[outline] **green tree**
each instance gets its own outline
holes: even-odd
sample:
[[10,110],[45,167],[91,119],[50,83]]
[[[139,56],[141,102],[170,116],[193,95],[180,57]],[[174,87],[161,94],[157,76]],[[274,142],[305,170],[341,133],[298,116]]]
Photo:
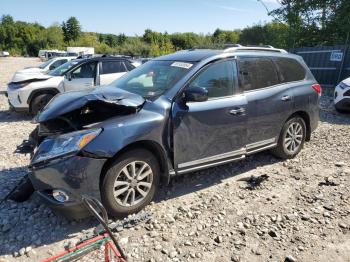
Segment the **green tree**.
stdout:
[[62,27],[57,24],[54,24],[47,28],[46,31],[47,46],[48,46],[51,48],[59,49],[63,49],[64,47],[64,39]]
[[72,41],[76,41],[79,37],[81,33],[81,27],[79,21],[74,17],[70,17],[67,21],[62,23],[62,29],[64,37],[64,41],[67,43],[71,42]]

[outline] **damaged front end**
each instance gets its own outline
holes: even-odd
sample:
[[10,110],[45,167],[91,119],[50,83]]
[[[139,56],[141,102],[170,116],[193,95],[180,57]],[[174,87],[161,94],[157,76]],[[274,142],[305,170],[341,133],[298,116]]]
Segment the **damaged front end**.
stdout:
[[29,178],[35,189],[50,204],[59,204],[61,197],[75,204],[79,202],[78,196],[90,191],[95,198],[99,189],[98,177],[101,172],[106,159],[98,156],[83,154],[85,146],[103,131],[103,127],[100,123],[110,118],[137,113],[142,107],[145,101],[141,96],[124,91],[114,87],[102,87],[97,89],[64,93],[54,98],[37,116],[34,120],[38,125],[24,142],[17,147],[16,153],[31,154],[30,174]]
[[34,118],[33,122],[38,124],[36,128],[32,131],[27,140],[24,140],[22,144],[17,147],[16,153],[29,154],[33,155],[35,150],[45,138],[89,128],[89,125],[98,123],[113,117],[137,113],[142,107],[145,101],[141,96],[113,87],[99,87],[101,88],[82,91],[77,91],[64,93],[57,96]]

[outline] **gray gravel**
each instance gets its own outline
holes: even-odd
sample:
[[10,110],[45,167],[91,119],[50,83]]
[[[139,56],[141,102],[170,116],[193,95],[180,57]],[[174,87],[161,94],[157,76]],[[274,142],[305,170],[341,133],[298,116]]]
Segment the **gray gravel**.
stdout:
[[[279,161],[266,152],[246,158],[246,160],[182,176],[174,179],[168,187],[162,189],[154,202],[145,210],[152,215],[151,220],[139,224],[130,228],[119,226],[116,234],[132,261],[350,261],[350,115],[339,114],[335,112],[330,98],[323,98],[321,105],[321,121],[311,140],[294,160]],[[22,203],[6,202],[0,209],[0,261],[37,261],[63,250],[65,246],[72,246],[82,237],[92,232],[96,223],[92,218],[75,223],[55,215],[34,196],[29,201]],[[38,63],[38,59],[16,58],[0,58],[0,198],[6,194],[26,172],[28,157],[13,154],[14,149],[29,133],[33,128],[29,116],[9,112],[6,98],[3,93],[6,84],[15,70]],[[264,176],[264,180],[258,187],[252,187],[246,182],[252,177]],[[89,256],[85,261],[98,261],[100,257]]]

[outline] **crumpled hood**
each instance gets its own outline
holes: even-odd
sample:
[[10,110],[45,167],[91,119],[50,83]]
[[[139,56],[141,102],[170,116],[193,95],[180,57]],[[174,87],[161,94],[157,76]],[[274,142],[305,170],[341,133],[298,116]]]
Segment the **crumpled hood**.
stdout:
[[45,74],[44,74],[40,72],[36,72],[24,73],[16,72],[13,77],[12,76],[11,82],[15,83],[18,82],[22,82],[32,80],[45,80],[51,78],[52,76]]
[[28,67],[30,68],[21,69],[23,70],[18,70],[17,73],[38,73],[47,71],[38,67]]
[[123,107],[136,109],[142,106],[145,101],[143,97],[139,95],[122,90],[113,86],[107,86],[79,91],[75,91],[63,93],[58,95],[52,100],[47,105],[36,117],[34,120],[35,122],[40,123],[60,117],[76,110],[82,109],[89,106],[89,105],[97,107],[110,107],[114,108]]

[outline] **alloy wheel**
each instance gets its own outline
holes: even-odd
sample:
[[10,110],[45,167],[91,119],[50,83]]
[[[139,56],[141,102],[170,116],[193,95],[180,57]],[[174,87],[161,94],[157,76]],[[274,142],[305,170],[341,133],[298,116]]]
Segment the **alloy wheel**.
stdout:
[[301,124],[297,122],[292,122],[289,126],[285,134],[284,141],[284,146],[288,153],[292,154],[296,153],[299,149],[303,141],[304,132]]
[[121,170],[117,176],[114,183],[114,196],[118,204],[125,207],[130,207],[136,205],[142,201],[149,193],[153,183],[153,172],[150,166],[146,162],[142,161],[134,161],[125,165]]

